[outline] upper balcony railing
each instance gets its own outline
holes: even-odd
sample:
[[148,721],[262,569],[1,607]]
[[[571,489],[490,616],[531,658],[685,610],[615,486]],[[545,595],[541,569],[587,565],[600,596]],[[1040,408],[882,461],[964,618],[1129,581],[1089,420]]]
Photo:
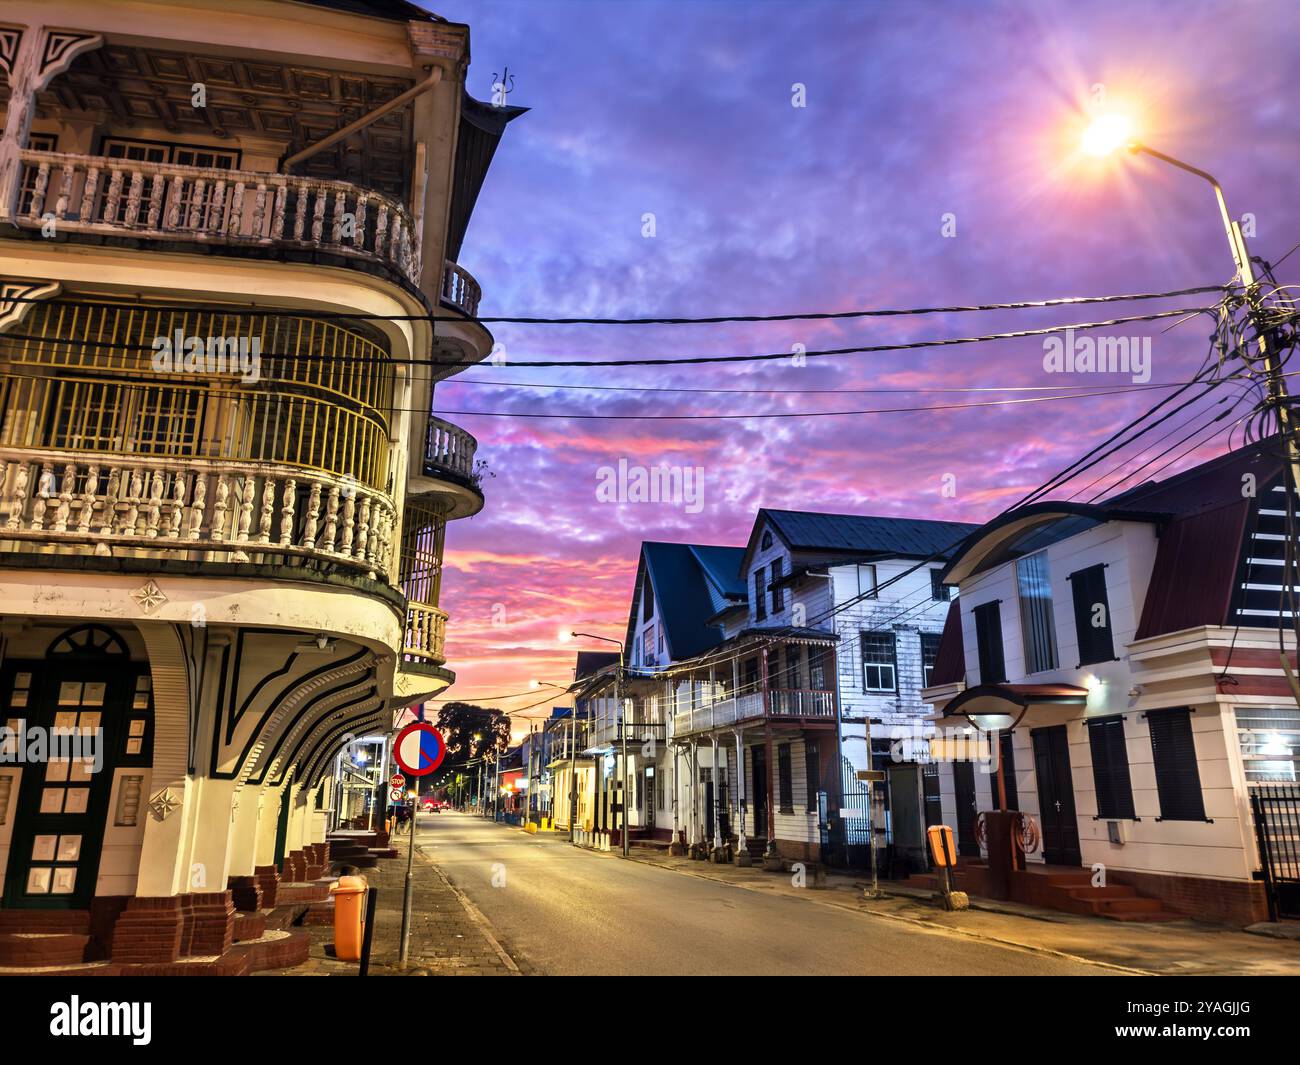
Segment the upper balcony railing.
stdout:
[[455,263],[446,260],[444,265],[442,289],[440,294],[441,302],[450,307],[460,311],[468,317],[476,317],[481,296],[481,290],[479,284],[467,270]]
[[410,601],[408,605],[407,622],[402,656],[407,668],[440,667],[445,661],[445,638],[448,615],[440,609],[428,604]]
[[689,709],[679,710],[674,713],[674,735],[681,736],[762,718],[822,718],[833,720],[835,716],[835,693],[830,691],[803,689],[771,689],[766,694],[766,705],[763,692],[752,692],[736,697],[730,697]]
[[[19,226],[38,229],[52,222],[56,231],[247,247],[263,246],[323,252],[384,265],[415,285],[420,278],[420,241],[406,208],[380,193],[342,182],[274,173],[182,166],[24,149],[15,220]],[[470,302],[477,308],[477,286],[466,273],[456,281],[454,305]]]
[[431,417],[427,428],[424,464],[425,475],[437,477],[447,475],[470,484],[476,484],[475,457],[478,442],[470,433],[439,418]]

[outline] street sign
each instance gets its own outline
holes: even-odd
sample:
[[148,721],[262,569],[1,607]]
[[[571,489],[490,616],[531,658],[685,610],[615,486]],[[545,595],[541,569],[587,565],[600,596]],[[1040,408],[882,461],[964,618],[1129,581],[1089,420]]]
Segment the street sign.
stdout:
[[393,754],[400,768],[407,774],[418,777],[432,774],[444,759],[446,752],[445,742],[436,728],[426,722],[417,722],[403,728],[394,741]]
[[886,775],[884,771],[872,770],[862,770],[857,772],[856,776],[858,781],[863,782],[881,783],[885,781]]
[[406,781],[403,775],[394,773],[389,780],[390,786],[395,789],[400,789],[405,787]]
[[393,788],[390,792],[390,802],[397,803],[403,802],[405,798],[405,793],[401,789]]

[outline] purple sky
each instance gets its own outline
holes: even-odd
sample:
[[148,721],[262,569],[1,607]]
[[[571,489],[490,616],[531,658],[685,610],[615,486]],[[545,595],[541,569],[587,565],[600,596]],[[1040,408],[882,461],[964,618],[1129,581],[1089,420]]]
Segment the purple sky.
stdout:
[[[755,314],[952,304],[1168,290],[1226,282],[1233,268],[1208,185],[1141,156],[1097,162],[1077,152],[1078,135],[1094,105],[1133,112],[1146,142],[1216,173],[1237,216],[1253,215],[1252,252],[1276,260],[1300,239],[1293,173],[1300,122],[1286,71],[1300,34],[1290,3],[550,2],[546,0],[437,0],[435,11],[471,26],[470,91],[484,99],[504,63],[517,81],[509,102],[533,108],[509,128],[477,206],[460,262],[482,283],[484,315],[613,316]],[[524,691],[532,678],[567,683],[575,647],[557,642],[561,628],[621,637],[640,540],[743,544],[758,506],[984,521],[1168,393],[1156,391],[969,410],[750,421],[589,421],[446,415],[475,434],[491,470],[485,511],[448,529],[444,591],[456,699]],[[1046,374],[1041,337],[935,350],[727,366],[539,369],[508,365],[531,359],[776,352],[978,334],[1204,304],[1205,296],[1155,303],[861,321],[643,327],[495,326],[508,364],[470,370],[457,381],[715,389],[856,389],[1133,386],[1129,374]],[[648,415],[863,409],[1012,398],[1012,394],[873,393],[758,395],[619,392],[453,383],[438,389],[438,410]],[[703,468],[703,507],[597,501],[598,471],[619,463]],[[1208,318],[1111,331],[1152,336],[1152,383],[1184,381],[1207,354]],[[806,86],[806,108],[792,107],[793,84]],[[655,215],[655,236],[642,236],[644,214]],[[1282,281],[1296,276],[1300,254],[1283,267]],[[955,216],[956,236],[943,235],[945,215]],[[942,494],[945,474],[955,477],[956,495]],[[1201,454],[1225,447],[1220,435]]]

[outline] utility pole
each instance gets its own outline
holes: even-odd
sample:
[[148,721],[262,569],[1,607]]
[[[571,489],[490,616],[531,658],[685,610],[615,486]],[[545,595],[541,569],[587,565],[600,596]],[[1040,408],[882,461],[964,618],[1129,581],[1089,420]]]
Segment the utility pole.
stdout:
[[570,765],[569,825],[569,840],[571,844],[575,841],[577,800],[576,777],[576,702],[570,713],[570,735],[568,749]]

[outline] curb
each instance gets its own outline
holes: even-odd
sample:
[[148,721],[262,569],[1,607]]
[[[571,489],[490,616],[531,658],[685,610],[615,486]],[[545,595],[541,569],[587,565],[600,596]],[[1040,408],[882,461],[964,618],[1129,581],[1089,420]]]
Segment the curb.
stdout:
[[521,970],[497,939],[488,920],[471,900],[449,880],[445,873],[421,846],[416,845],[416,852],[420,859],[429,865],[446,887],[455,895],[470,918],[506,967],[509,975],[522,976]]

